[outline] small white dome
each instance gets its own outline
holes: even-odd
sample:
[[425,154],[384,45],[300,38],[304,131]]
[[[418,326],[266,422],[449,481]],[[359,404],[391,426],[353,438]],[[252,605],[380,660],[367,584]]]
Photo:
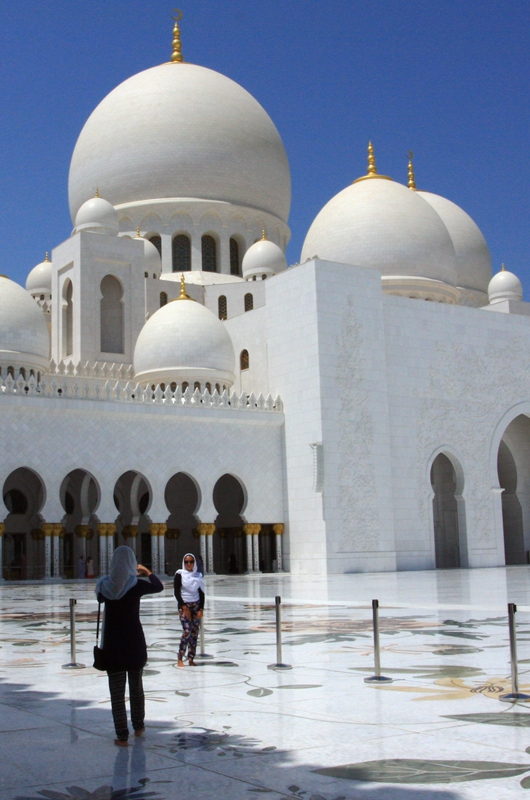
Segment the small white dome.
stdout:
[[127,206],[164,199],[183,198],[223,201],[262,210],[286,222],[289,214],[291,195],[290,170],[285,150],[278,131],[262,106],[240,85],[215,71],[189,63],[166,63],[136,74],[122,83],[107,95],[92,113],[80,133],[72,158],[69,177],[69,196],[72,218],[97,185],[114,206]]
[[193,382],[199,382],[202,390],[206,382],[230,387],[235,382],[235,354],[232,341],[224,325],[208,308],[188,298],[173,301],[157,310],[142,329],[136,343],[133,360],[136,379],[143,384],[176,383],[188,382],[193,390]]
[[32,295],[51,294],[52,280],[52,263],[46,253],[46,260],[36,265],[30,272],[26,281],[26,290]]
[[75,220],[75,232],[87,231],[105,234],[118,235],[119,223],[118,214],[113,205],[103,198],[96,196],[84,202],[77,213]]
[[301,263],[317,254],[321,259],[375,269],[381,272],[383,277],[402,276],[439,281],[454,287],[457,279],[455,251],[448,231],[438,214],[418,193],[388,179],[374,178],[359,181],[347,187],[328,202],[316,217],[309,230],[302,249]]
[[520,281],[515,274],[504,269],[504,268],[494,276],[489,283],[488,290],[488,295],[490,304],[494,304],[505,300],[520,301],[523,299],[523,289]]
[[243,257],[242,266],[243,277],[248,281],[254,276],[260,278],[263,276],[269,277],[287,269],[287,263],[285,255],[279,246],[272,242],[266,239],[261,239],[253,244],[247,251]]
[[488,284],[492,276],[491,258],[488,246],[481,231],[469,215],[461,208],[450,200],[429,192],[418,191],[417,194],[427,201],[439,215],[447,228],[454,246],[457,265],[457,287],[483,292],[487,292]]
[[38,370],[45,370],[49,367],[50,349],[50,334],[42,311],[29,294],[23,287],[6,277],[1,275],[0,280],[0,366],[5,367],[9,366],[31,368]]
[[152,242],[138,234],[135,238],[135,240],[142,240],[144,247],[145,270],[151,273],[156,273],[160,275],[162,268],[160,253],[156,247]]

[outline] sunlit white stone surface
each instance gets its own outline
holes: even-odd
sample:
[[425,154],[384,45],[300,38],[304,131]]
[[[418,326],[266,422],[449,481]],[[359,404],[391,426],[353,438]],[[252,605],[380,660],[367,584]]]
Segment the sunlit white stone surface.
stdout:
[[[171,591],[143,601],[142,614],[149,650],[149,663],[144,675],[147,700],[147,734],[124,749],[115,748],[106,677],[89,667],[75,672],[60,669],[69,659],[68,600],[77,598],[78,660],[90,666],[94,640],[96,606],[90,581],[42,585],[7,584],[1,587],[0,740],[3,757],[0,784],[1,800],[36,798],[108,800],[123,789],[122,798],[169,800],[179,797],[208,798],[317,798],[321,800],[507,800],[524,795],[530,772],[529,736],[530,707],[504,705],[497,697],[508,688],[510,674],[506,602],[517,602],[520,683],[530,691],[530,573],[526,566],[478,570],[348,575],[313,580],[283,576],[210,577],[207,586],[206,650],[215,657],[195,669],[175,667],[180,628]],[[381,670],[395,681],[383,689],[364,684],[373,667],[370,603],[375,596],[381,601]],[[266,669],[275,660],[274,595],[283,596],[283,657],[294,669],[281,673]],[[341,767],[343,777],[314,771]]]

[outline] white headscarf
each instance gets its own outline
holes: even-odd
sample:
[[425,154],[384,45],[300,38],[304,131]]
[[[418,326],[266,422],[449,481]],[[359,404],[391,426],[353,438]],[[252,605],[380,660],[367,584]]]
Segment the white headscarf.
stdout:
[[108,600],[116,600],[122,598],[137,582],[137,561],[136,556],[130,547],[123,545],[115,549],[112,558],[110,568],[110,574],[99,579],[95,587],[96,596],[100,591]]
[[[182,582],[181,591],[182,599],[186,602],[199,602],[199,589],[205,591],[204,579],[201,574],[197,570],[197,562],[194,555],[190,553],[186,553],[183,558],[182,565],[182,569],[177,570],[177,574],[181,575]],[[192,571],[186,569],[184,559],[191,556],[194,560],[194,565]]]

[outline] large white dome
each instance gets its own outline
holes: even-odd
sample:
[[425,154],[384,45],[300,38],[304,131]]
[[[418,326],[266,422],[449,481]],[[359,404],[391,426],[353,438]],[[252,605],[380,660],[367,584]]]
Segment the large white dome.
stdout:
[[451,237],[455,251],[457,266],[457,285],[463,288],[483,292],[487,292],[492,273],[491,258],[487,244],[479,228],[469,215],[461,208],[450,200],[430,192],[418,191],[417,194],[427,201],[439,215],[447,228]]
[[268,212],[286,222],[289,213],[291,194],[289,165],[282,141],[271,119],[258,102],[238,84],[219,73],[197,65],[167,63],[136,74],[118,86],[101,102],[88,119],[78,139],[71,161],[69,180],[69,195],[71,215],[74,220],[80,206],[93,195],[96,188],[116,208],[145,201],[169,198],[190,198],[224,201]]
[[206,382],[230,387],[235,382],[235,354],[232,341],[224,325],[211,311],[201,304],[188,298],[175,300],[157,310],[142,329],[136,343],[133,360],[136,379],[142,383],[177,383],[188,382],[193,390],[193,382],[200,382],[202,390]]
[[0,276],[0,366],[5,367],[9,366],[31,368],[38,370],[45,370],[49,367],[50,349],[50,337],[47,325],[42,311],[26,290],[18,284],[4,276]]
[[457,273],[454,247],[447,229],[439,215],[419,194],[398,183],[382,178],[373,178],[356,182],[346,188],[329,201],[316,217],[309,230],[302,249],[301,261],[317,256],[322,259],[376,269],[384,276],[401,276],[419,278],[456,286]]

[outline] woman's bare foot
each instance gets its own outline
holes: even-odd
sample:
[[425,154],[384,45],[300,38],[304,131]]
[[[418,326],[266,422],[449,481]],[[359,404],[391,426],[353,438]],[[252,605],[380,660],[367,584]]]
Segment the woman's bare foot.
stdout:
[[128,741],[126,740],[115,739],[114,742],[115,745],[121,747],[127,747],[128,745]]
[[183,667],[185,666],[182,660],[180,659],[178,659],[178,661],[177,666],[179,667]]
[[140,729],[135,730],[134,735],[136,736],[134,737],[139,737],[143,735],[145,731],[145,726]]

